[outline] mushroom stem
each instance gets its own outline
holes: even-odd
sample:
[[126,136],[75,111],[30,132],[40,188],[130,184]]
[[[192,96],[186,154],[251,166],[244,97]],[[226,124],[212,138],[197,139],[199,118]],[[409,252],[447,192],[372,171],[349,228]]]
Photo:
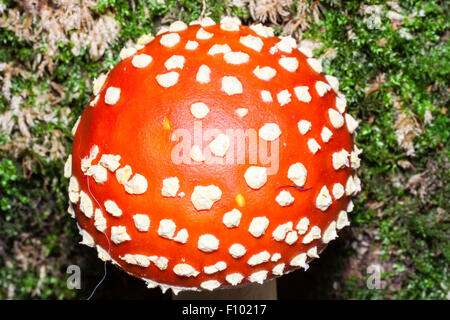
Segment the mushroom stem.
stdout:
[[241,287],[216,290],[212,292],[203,291],[199,292],[188,291],[180,292],[178,295],[172,294],[172,300],[277,300],[277,287],[276,278],[265,282],[264,284],[249,284]]

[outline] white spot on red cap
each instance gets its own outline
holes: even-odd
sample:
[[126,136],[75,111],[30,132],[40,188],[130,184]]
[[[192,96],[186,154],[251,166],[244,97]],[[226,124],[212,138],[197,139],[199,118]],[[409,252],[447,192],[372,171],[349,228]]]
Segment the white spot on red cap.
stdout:
[[297,45],[296,40],[290,36],[284,36],[286,37],[281,37],[279,42],[275,45],[276,49],[277,50],[273,49],[272,51],[276,51],[279,50],[285,53],[292,53],[292,51]]
[[247,47],[256,51],[259,52],[262,50],[264,44],[261,38],[252,35],[249,35],[245,36],[241,36],[240,39],[240,43],[246,47]]
[[203,84],[205,83],[209,83],[210,81],[210,77],[211,71],[209,67],[205,65],[201,65],[198,70],[198,71],[196,75],[196,81]]
[[344,195],[345,191],[343,185],[339,183],[337,183],[333,185],[332,192],[333,196],[335,199],[339,199]]
[[196,186],[191,196],[191,200],[194,206],[198,210],[210,210],[213,205],[216,201],[220,200],[222,193],[219,187],[212,185],[207,186]]
[[161,270],[166,270],[168,265],[168,259],[165,257],[152,256],[150,257],[153,263]]
[[266,123],[260,128],[258,132],[259,136],[260,137],[264,140],[269,141],[273,141],[277,139],[281,135],[281,131],[278,125],[274,123]]
[[235,109],[237,110],[235,111],[238,116],[242,118],[243,117],[248,114],[248,109],[246,108],[237,108],[239,109]]
[[276,74],[276,70],[272,68],[267,66],[263,67],[257,66],[254,70],[253,72],[255,76],[262,80],[266,81],[270,81]]
[[345,120],[347,127],[348,130],[350,134],[354,134],[353,133],[357,128],[359,125],[359,124],[350,114],[346,113],[345,116]]
[[286,236],[285,241],[288,245],[292,245],[293,244],[298,240],[298,235],[296,231],[289,231]]
[[279,276],[283,275],[284,270],[285,266],[285,263],[279,263],[281,264],[277,264],[272,270],[272,274]]
[[273,102],[273,100],[272,96],[270,92],[266,90],[262,90],[261,93],[261,97],[263,101],[263,102],[270,103],[268,102]]
[[330,85],[322,81],[317,81],[315,86],[316,88],[317,94],[321,97],[322,97],[331,89]]
[[296,226],[296,230],[297,230],[299,235],[302,235],[306,233],[308,229],[310,221],[309,220],[307,217],[302,217],[304,218],[300,219]]
[[199,44],[197,43],[199,42],[188,40],[185,46],[185,49],[188,50],[193,50],[197,49]]
[[163,181],[163,186],[161,192],[162,195],[166,197],[174,197],[176,196],[180,186],[179,181],[180,180],[176,177],[168,177],[170,178],[165,178]]
[[209,50],[208,53],[209,55],[224,54],[231,52],[231,49],[228,44],[224,44],[222,45],[218,44],[214,44]]
[[128,165],[125,166],[116,170],[115,174],[116,176],[116,178],[119,184],[123,184],[129,180],[132,174],[132,170],[130,166]]
[[350,165],[349,160],[349,156],[350,154],[344,149],[340,150],[342,151],[334,152],[332,155],[332,160],[333,168],[336,170],[338,170],[345,167],[349,167]]
[[204,273],[209,274],[213,274],[224,270],[228,267],[227,266],[226,262],[222,261],[220,261],[214,264],[215,265],[205,266],[203,269]]
[[307,86],[298,86],[294,88],[294,92],[298,100],[302,102],[309,103],[312,99],[312,98],[309,92],[309,87]]
[[275,241],[282,241],[285,239],[287,232],[291,231],[293,227],[293,223],[291,222],[287,222],[276,227],[274,231],[272,232],[272,236]]
[[307,257],[306,253],[301,253],[296,256],[290,261],[290,265],[296,267],[303,267],[305,270],[308,269],[308,265],[306,262]]
[[315,83],[315,87],[317,92],[320,97],[324,96],[331,88],[331,86],[326,83],[322,81],[318,81]]
[[213,37],[214,34],[206,31],[202,28],[200,28],[197,33],[196,36],[197,39],[202,40],[207,40]]
[[106,200],[104,203],[105,210],[109,213],[115,217],[119,217],[122,215],[122,211],[118,206],[113,200]]
[[191,159],[195,161],[200,162],[204,161],[205,159],[202,152],[201,148],[197,145],[193,145],[191,149],[190,154]]
[[148,183],[146,178],[142,175],[138,174],[135,174],[131,179],[124,183],[124,186],[127,193],[132,194],[142,194],[146,192],[148,187]]
[[308,147],[311,152],[312,153],[314,154],[321,149],[321,147],[314,138],[309,138],[307,142]]
[[99,164],[106,168],[112,172],[113,172],[118,169],[120,165],[120,161],[121,157],[120,155],[104,154],[103,154],[100,159]]
[[330,121],[334,128],[338,129],[342,127],[344,124],[344,118],[339,112],[334,109],[330,108],[328,111]]
[[339,89],[339,82],[337,78],[331,75],[325,75],[325,77],[327,81],[330,85],[333,90],[337,93],[338,93]]
[[298,186],[302,186],[305,184],[307,176],[307,171],[305,167],[302,163],[298,162],[289,167],[288,172],[288,178]]
[[298,69],[299,65],[297,58],[293,57],[284,57],[279,59],[279,64],[286,70],[290,72],[294,72]]
[[144,255],[138,254],[126,254],[122,257],[120,257],[122,260],[130,264],[139,266],[144,267],[149,267],[151,263],[151,261],[150,257]]
[[305,135],[311,128],[311,122],[310,122],[306,120],[300,120],[297,125],[298,127],[299,132],[303,135]]
[[105,74],[100,74],[93,82],[93,93],[94,95],[98,95],[104,84],[107,78],[107,75]]
[[332,221],[324,232],[322,238],[322,242],[324,243],[328,243],[333,240],[337,238],[336,226],[336,222],[334,221]]
[[180,42],[180,35],[176,33],[169,33],[163,35],[160,40],[161,45],[162,45],[168,48],[174,47],[176,45]]
[[316,199],[316,207],[322,211],[326,211],[332,203],[332,199],[328,189],[326,186],[323,186],[318,195]]
[[321,132],[321,137],[323,142],[327,143],[331,138],[333,134],[332,131],[325,126],[324,126]]
[[208,280],[201,283],[200,286],[201,287],[204,289],[211,291],[219,287],[220,287],[221,283],[219,281],[215,280]]
[[77,223],[77,225],[79,230],[79,233],[82,237],[82,241],[79,243],[90,247],[94,247],[95,243],[93,237],[85,230],[80,228]]
[[191,105],[190,110],[193,116],[198,119],[203,119],[209,112],[210,111],[208,107],[205,103],[201,102],[196,102]]
[[205,18],[201,19],[200,24],[202,27],[206,27],[216,25],[215,21],[210,17],[203,17]]
[[195,277],[200,273],[196,270],[190,265],[185,263],[181,263],[174,266],[173,270],[176,275],[186,277]]
[[315,258],[319,258],[317,251],[317,246],[313,246],[315,247],[310,248],[307,252],[308,257]]
[[100,95],[96,95],[94,98],[89,104],[91,107],[94,107],[97,103],[99,101]]
[[133,216],[133,220],[137,229],[142,232],[147,232],[150,226],[150,220],[148,216],[144,214],[136,214]]
[[165,88],[167,88],[175,85],[178,81],[179,77],[179,73],[174,71],[169,72],[164,74],[160,74],[156,76],[156,81],[157,79],[158,84]]
[[178,69],[183,69],[185,61],[186,60],[184,56],[178,55],[173,55],[167,60],[166,60],[165,64],[164,64],[167,70]]
[[262,37],[266,38],[269,37],[273,37],[274,35],[273,29],[271,27],[267,27],[263,25],[260,23],[252,25],[249,27],[257,34]]
[[239,210],[235,209],[232,210],[224,214],[222,221],[228,228],[238,227],[242,216],[242,214]]
[[132,65],[137,68],[144,68],[148,66],[152,61],[153,60],[151,56],[144,54],[140,54],[135,56],[134,56],[132,60]]
[[178,242],[184,244],[186,243],[189,237],[189,235],[187,229],[183,228],[184,229],[179,230],[175,237],[172,239],[176,242]]
[[346,211],[348,212],[352,212],[354,208],[354,205],[352,201],[350,200],[347,206],[347,207]]
[[294,201],[295,200],[289,192],[285,190],[282,190],[277,196],[275,200],[281,206],[290,206]]
[[101,232],[103,232],[105,231],[107,226],[107,222],[103,215],[102,211],[98,208],[96,208],[94,212],[94,225],[97,230]]
[[106,90],[105,99],[105,103],[109,105],[113,105],[117,103],[120,97],[121,91],[121,89],[116,87],[110,87]]
[[341,114],[345,112],[346,106],[347,100],[346,102],[346,97],[343,95],[341,94],[336,97],[336,107]]
[[243,88],[241,83],[236,77],[232,76],[224,76],[222,79],[222,90],[229,95],[241,94],[243,92]]
[[230,139],[227,135],[223,134],[219,134],[215,139],[210,142],[209,147],[212,153],[217,156],[219,157],[223,157],[226,153],[228,150],[230,146]]
[[187,25],[182,21],[175,21],[170,25],[169,30],[171,32],[178,32],[183,31],[187,29]]
[[80,211],[84,213],[84,214],[87,218],[91,218],[93,215],[93,205],[92,201],[88,195],[83,191],[80,191]]
[[263,167],[254,166],[250,166],[246,171],[244,175],[245,180],[248,186],[252,188],[253,189],[258,189],[262,187],[267,181],[267,168]]
[[348,216],[346,211],[342,210],[339,214],[336,223],[336,228],[340,230],[341,229],[345,227],[350,225],[350,223],[348,219]]
[[130,47],[126,47],[128,48],[122,48],[119,54],[120,58],[123,60],[130,57],[136,53],[137,52],[136,48]]
[[240,283],[241,283],[244,278],[244,276],[240,273],[231,273],[233,274],[228,274],[225,278],[227,282],[234,286],[239,284]]
[[308,57],[307,62],[311,67],[312,69],[318,73],[322,73],[323,69],[322,68],[321,60],[320,62],[318,59],[313,58],[309,58]]
[[225,61],[230,64],[237,65],[243,64],[248,62],[250,57],[249,56],[248,54],[241,52],[227,52],[229,53],[225,53],[224,58]]
[[158,235],[164,238],[171,239],[172,239],[175,233],[176,227],[176,225],[172,220],[168,219],[162,219],[160,222],[158,229]]
[[258,271],[251,274],[248,279],[249,279],[250,282],[255,282],[261,284],[267,279],[267,277],[268,271],[266,270],[260,270],[262,271]]
[[199,250],[206,252],[210,252],[218,250],[219,246],[219,241],[214,235],[210,234],[204,234],[199,237],[197,245]]
[[243,256],[246,252],[247,251],[245,247],[242,244],[236,243],[232,245],[231,245],[229,249],[229,253],[235,258],[239,258]]
[[72,174],[72,155],[70,154],[67,159],[64,166],[64,177],[66,178],[70,178]]
[[269,224],[269,220],[265,217],[256,217],[254,218],[253,218],[249,226],[248,230],[253,236],[257,238],[263,236]]
[[287,90],[281,90],[277,95],[277,99],[281,106],[283,106],[291,102],[291,93]]
[[72,176],[69,181],[69,200],[73,203],[77,203],[79,199],[79,190],[80,192],[78,180],[73,176]]
[[279,253],[274,253],[271,258],[270,261],[275,262],[277,262],[280,258],[281,260],[281,254]]
[[247,263],[251,266],[255,266],[269,261],[271,255],[270,254],[268,251],[263,251],[250,257]]
[[128,234],[125,226],[112,226],[111,229],[111,239],[115,244],[119,244],[126,241],[130,241],[132,239],[131,238]]
[[236,17],[232,17],[226,16],[227,17],[222,17],[220,23],[220,28],[225,31],[239,31],[239,26],[240,28],[241,23],[240,19]]
[[86,175],[89,176],[93,176],[94,179],[97,183],[102,184],[107,181],[107,169],[100,165],[91,165],[86,172]]

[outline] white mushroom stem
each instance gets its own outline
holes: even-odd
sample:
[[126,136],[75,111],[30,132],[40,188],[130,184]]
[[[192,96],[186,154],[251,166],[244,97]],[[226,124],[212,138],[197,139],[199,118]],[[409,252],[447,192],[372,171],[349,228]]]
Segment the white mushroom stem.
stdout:
[[172,294],[172,300],[277,300],[277,286],[276,279],[272,279],[261,285],[259,284],[247,284],[247,285],[235,288],[223,289],[218,289],[211,292],[205,291],[198,292],[190,291],[184,291],[179,293],[178,295]]

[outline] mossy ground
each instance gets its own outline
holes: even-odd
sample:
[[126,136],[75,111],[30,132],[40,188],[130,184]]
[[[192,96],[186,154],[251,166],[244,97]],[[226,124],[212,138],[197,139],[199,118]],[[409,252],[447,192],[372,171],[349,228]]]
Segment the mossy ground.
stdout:
[[[450,299],[449,265],[450,259],[449,205],[450,181],[449,147],[450,123],[447,111],[449,103],[449,10],[447,1],[345,1],[330,0],[326,1],[287,1],[288,5],[263,9],[272,14],[266,23],[275,27],[278,34],[288,31],[300,39],[313,39],[315,56],[323,58],[325,72],[337,76],[348,101],[348,111],[361,121],[356,143],[364,150],[360,172],[364,189],[355,202],[355,209],[351,215],[352,227],[344,232],[305,273],[296,272],[279,279],[280,298],[435,299]],[[113,17],[120,27],[120,31],[100,57],[93,57],[88,46],[73,50],[76,45],[70,37],[72,30],[65,30],[68,41],[58,40],[53,50],[46,30],[29,36],[24,30],[40,27],[40,18],[35,14],[51,2],[43,1],[41,9],[27,8],[27,1],[0,0],[0,19],[4,22],[15,7],[21,14],[13,28],[0,24],[0,112],[0,298],[21,299],[59,299],[86,298],[103,274],[103,267],[92,250],[77,245],[79,238],[75,225],[66,212],[68,182],[62,175],[64,158],[71,148],[71,128],[91,97],[91,79],[118,62],[118,52],[130,39],[135,41],[142,33],[154,33],[159,25],[178,19],[188,22],[208,13],[216,22],[223,15],[238,15],[246,24],[265,17],[254,13],[249,5],[259,1],[197,1],[191,0],[143,1],[103,0],[86,10],[95,19],[104,16]],[[109,273],[97,297],[121,297],[116,287],[130,284],[138,288],[133,297],[159,296],[142,289],[143,285],[108,266]],[[66,285],[66,267],[73,264],[82,266],[83,290],[69,290]],[[367,288],[368,266],[382,266],[381,289]],[[299,12],[305,8],[312,18],[299,18]],[[298,295],[288,293],[294,283]],[[288,14],[283,19],[280,14],[283,9]],[[300,26],[292,26],[296,18]],[[48,62],[40,69],[43,60]]]

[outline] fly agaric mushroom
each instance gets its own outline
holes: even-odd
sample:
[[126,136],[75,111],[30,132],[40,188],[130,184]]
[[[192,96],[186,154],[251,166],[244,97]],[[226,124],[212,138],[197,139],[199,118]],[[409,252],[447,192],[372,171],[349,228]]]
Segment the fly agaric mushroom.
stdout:
[[[84,244],[96,248],[100,259],[110,261],[126,272],[145,281],[149,287],[160,287],[164,290],[212,290],[255,282],[260,283],[299,268],[308,269],[308,265],[349,222],[347,213],[353,209],[351,197],[360,191],[360,181],[355,174],[361,151],[353,143],[353,134],[358,124],[345,110],[347,100],[338,90],[337,78],[322,74],[321,63],[305,48],[298,49],[292,37],[274,37],[272,29],[259,24],[247,27],[234,18],[225,18],[217,25],[209,18],[186,25],[177,21],[156,36],[142,36],[135,47],[121,50],[122,60],[106,75],[101,75],[94,83],[94,96],[74,128],[73,151],[65,166],[65,176],[69,178],[70,213],[77,221]],[[248,149],[252,133],[257,139],[257,148],[271,148],[271,159],[277,162],[275,170],[270,170],[267,159],[253,158],[251,152],[245,153],[244,161],[228,161],[239,141],[245,141]],[[197,138],[196,131],[199,125],[204,132],[214,128],[215,135]],[[183,135],[183,146],[180,150],[180,131]],[[232,136],[237,132],[249,136]]]

